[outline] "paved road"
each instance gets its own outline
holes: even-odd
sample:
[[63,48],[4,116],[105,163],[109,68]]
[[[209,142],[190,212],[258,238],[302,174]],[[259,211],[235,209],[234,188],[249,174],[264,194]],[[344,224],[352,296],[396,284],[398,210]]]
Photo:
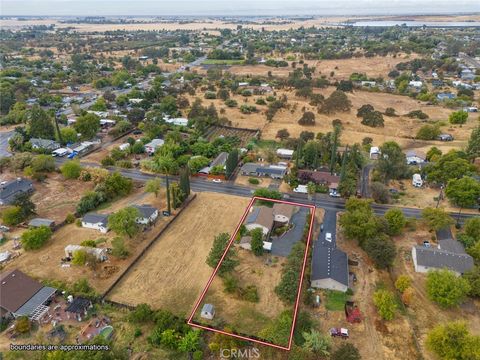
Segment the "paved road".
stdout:
[[299,207],[299,210],[295,213],[293,215],[290,222],[294,225],[292,229],[282,236],[277,238],[272,239],[272,245],[271,254],[279,256],[287,257],[290,253],[294,244],[302,239],[304,229],[309,211],[309,208],[305,207]]
[[7,132],[0,132],[0,157],[6,157],[11,156],[11,154],[8,150],[8,145],[9,147],[8,141],[9,139],[12,135],[14,131],[9,131]]
[[[241,185],[237,185],[231,182],[215,183],[206,179],[193,177],[191,180],[191,189],[195,192],[213,192],[239,196],[248,197],[252,196],[254,190],[246,186]],[[315,200],[309,200],[307,194],[292,193],[294,194],[283,194],[285,200],[322,207],[326,210],[341,211],[345,211],[345,200],[340,198],[333,198],[326,195],[317,196]],[[160,178],[165,186],[165,175],[156,175],[144,173],[137,169],[122,169],[113,167],[109,167],[109,171],[118,171],[123,175],[137,181],[146,181],[155,178]],[[408,217],[421,218],[421,209],[415,208],[401,207],[404,214]],[[388,210],[394,206],[379,204],[371,204],[372,208],[377,215],[382,215]],[[461,222],[470,217],[479,215],[465,214],[460,214],[460,220]],[[57,167],[69,159],[64,158],[56,158]],[[97,163],[82,162],[85,166],[100,167]],[[453,216],[458,216],[457,212],[450,214]],[[175,180],[178,178],[173,176],[171,179]]]

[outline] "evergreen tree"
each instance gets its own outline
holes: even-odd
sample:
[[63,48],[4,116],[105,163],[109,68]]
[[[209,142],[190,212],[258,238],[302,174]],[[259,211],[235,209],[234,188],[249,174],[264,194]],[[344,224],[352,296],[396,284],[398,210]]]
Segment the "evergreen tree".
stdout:
[[180,172],[180,188],[184,196],[182,200],[182,201],[186,199],[190,194],[190,187],[189,170],[188,166],[186,167],[181,169]]
[[229,154],[226,161],[226,167],[225,171],[226,177],[228,180],[232,175],[238,163],[238,151],[235,147]]
[[54,127],[50,118],[46,112],[38,105],[34,105],[31,110],[29,124],[29,133],[32,138],[53,139],[55,134]]

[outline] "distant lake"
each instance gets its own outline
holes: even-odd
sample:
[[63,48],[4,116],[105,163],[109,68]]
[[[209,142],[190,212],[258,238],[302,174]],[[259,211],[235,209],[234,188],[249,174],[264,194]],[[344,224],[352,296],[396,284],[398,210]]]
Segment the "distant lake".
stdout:
[[404,25],[408,27],[420,27],[424,26],[429,27],[440,27],[444,28],[449,27],[480,27],[480,22],[476,21],[468,22],[435,22],[429,21],[425,22],[419,21],[378,21],[373,20],[369,21],[360,21],[338,24],[341,25],[360,27],[364,27],[368,26],[373,27],[387,27],[400,26]]

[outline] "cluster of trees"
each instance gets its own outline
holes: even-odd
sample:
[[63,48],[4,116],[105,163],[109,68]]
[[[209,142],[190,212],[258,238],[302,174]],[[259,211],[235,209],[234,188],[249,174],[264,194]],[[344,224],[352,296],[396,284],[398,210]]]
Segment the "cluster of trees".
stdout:
[[1,214],[2,220],[4,224],[10,226],[14,226],[19,224],[27,219],[32,215],[34,215],[36,206],[31,200],[31,194],[27,193],[19,193],[14,199],[10,205],[3,210]]
[[445,360],[455,359],[456,360],[476,360],[480,359],[479,351],[480,345],[480,336],[470,334],[468,329],[466,323],[458,321],[438,325],[427,334],[426,347],[440,359]]
[[335,90],[329,97],[324,100],[319,109],[319,112],[323,114],[333,114],[337,112],[346,112],[350,111],[351,107],[351,102],[343,91],[339,90]]
[[305,244],[302,242],[298,242],[293,246],[291,251],[287,258],[287,261],[285,265],[282,269],[282,274],[280,282],[275,288],[275,292],[284,303],[294,303],[296,299],[298,291],[298,287],[300,280],[301,268],[304,260],[305,250]]
[[400,209],[389,209],[383,218],[375,216],[368,200],[351,198],[346,201],[346,211],[340,218],[340,223],[343,232],[348,239],[356,240],[374,262],[377,267],[381,269],[387,268],[391,266],[396,255],[396,251],[395,246],[388,234],[395,235],[401,232],[406,223],[406,219]]
[[357,117],[362,118],[361,124],[372,127],[383,127],[384,125],[384,121],[383,114],[379,111],[375,110],[373,106],[369,104],[367,104],[360,107],[357,112]]
[[131,191],[133,187],[133,183],[131,179],[126,178],[116,171],[115,173],[110,174],[101,182],[97,184],[94,190],[86,193],[80,200],[76,207],[76,211],[80,216],[96,208],[101,204],[117,197],[122,197],[128,195]]

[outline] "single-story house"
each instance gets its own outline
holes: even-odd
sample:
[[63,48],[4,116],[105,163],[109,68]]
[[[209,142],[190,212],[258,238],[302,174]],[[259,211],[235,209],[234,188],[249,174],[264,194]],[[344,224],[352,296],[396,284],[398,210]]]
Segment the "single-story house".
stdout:
[[100,119],[100,126],[104,128],[106,128],[114,126],[116,123],[116,121],[115,120],[107,119]]
[[166,123],[171,124],[178,126],[187,126],[189,120],[185,118],[172,118],[165,116],[163,119]]
[[332,175],[330,172],[322,171],[300,170],[298,172],[298,178],[300,182],[305,183],[312,182],[318,185],[322,185],[329,186],[329,188],[331,184],[338,184],[340,181],[340,177],[336,175]]
[[[240,247],[247,250],[251,250],[251,240],[252,240],[251,236],[245,236],[241,238],[239,244]],[[263,241],[263,249],[268,252],[270,252],[272,248],[272,242]]]
[[141,215],[136,221],[140,224],[144,224],[145,225],[153,223],[158,217],[159,214],[158,209],[155,208],[150,205],[133,205],[134,208],[138,209]]
[[424,152],[417,150],[410,150],[406,152],[406,161],[408,165],[414,165],[424,163],[426,160],[426,155]]
[[273,207],[273,211],[274,221],[278,223],[284,224],[288,224],[293,214],[294,208],[294,206],[289,204],[283,203],[274,203]]
[[342,292],[346,292],[349,287],[349,276],[348,257],[346,253],[334,247],[322,246],[321,243],[314,245],[312,253],[311,285],[313,288],[317,288],[341,291]]
[[98,230],[103,233],[107,233],[108,231],[108,215],[102,214],[92,213],[88,213],[90,214],[85,214],[83,218],[82,219],[82,227]]
[[373,146],[370,149],[370,159],[377,160],[379,156],[381,153],[379,147]]
[[269,234],[272,228],[274,222],[273,209],[265,206],[256,206],[250,208],[250,213],[247,217],[245,222],[245,226],[249,231],[258,228],[262,229],[262,231],[265,236]]
[[88,313],[88,309],[92,308],[93,306],[92,302],[88,299],[80,297],[78,297],[73,299],[73,301],[69,304],[65,310],[65,312],[70,313],[71,313],[76,317],[78,321],[82,321],[82,315],[86,317]]
[[46,139],[35,138],[31,138],[30,141],[31,144],[33,149],[42,149],[50,151],[56,150],[56,149],[60,148],[60,144],[54,140]]
[[[439,248],[419,246],[412,246],[412,257],[414,264],[415,271],[418,272],[425,273],[433,269],[441,269],[446,268],[459,275],[463,274],[473,268],[474,264],[473,258],[469,255],[465,253],[455,253],[456,250],[452,251],[446,250]],[[444,249],[445,247],[445,243],[443,243]],[[439,244],[441,248],[442,245],[443,244]]]
[[108,260],[107,259],[107,249],[105,248],[96,248],[87,246],[75,245],[67,245],[64,250],[65,252],[65,256],[71,258],[73,257],[75,252],[78,251],[84,251],[87,253],[95,256],[97,260],[102,261]]
[[255,176],[259,177],[263,176],[267,177],[268,176],[274,179],[282,179],[286,175],[287,171],[287,167],[278,165],[270,165],[266,166],[253,163],[246,163],[241,167],[240,172],[241,174],[247,176]]
[[32,181],[22,178],[17,178],[17,179],[4,183],[0,184],[0,205],[7,205],[13,202],[16,197],[17,196],[24,193],[30,193],[34,191],[34,189]]
[[44,286],[39,282],[31,278],[19,270],[15,269],[0,274],[0,317],[12,317],[16,318],[20,316],[27,316],[32,320],[39,321],[49,310],[48,304],[55,294],[56,290],[55,288]]
[[36,227],[45,226],[51,228],[52,228],[55,226],[55,222],[54,220],[39,218],[33,218],[28,224],[29,227]]
[[145,145],[145,152],[151,155],[156,151],[156,149],[164,145],[164,140],[162,139],[153,139],[152,141],[146,144]]
[[417,88],[417,89],[422,87],[423,85],[422,81],[417,81],[411,80],[413,81],[410,81],[408,85],[411,87],[416,88]]
[[441,93],[437,94],[437,99],[441,101],[452,99],[456,98],[456,95],[452,93]]
[[211,304],[204,304],[201,311],[201,317],[204,318],[211,320],[214,318],[215,314],[215,310],[213,305]]
[[208,175],[213,167],[220,166],[225,166],[226,161],[228,157],[228,153],[226,152],[221,152],[208,166],[202,169],[197,173],[202,174]]
[[294,150],[280,148],[276,150],[276,153],[278,157],[286,159],[291,159],[293,156]]

